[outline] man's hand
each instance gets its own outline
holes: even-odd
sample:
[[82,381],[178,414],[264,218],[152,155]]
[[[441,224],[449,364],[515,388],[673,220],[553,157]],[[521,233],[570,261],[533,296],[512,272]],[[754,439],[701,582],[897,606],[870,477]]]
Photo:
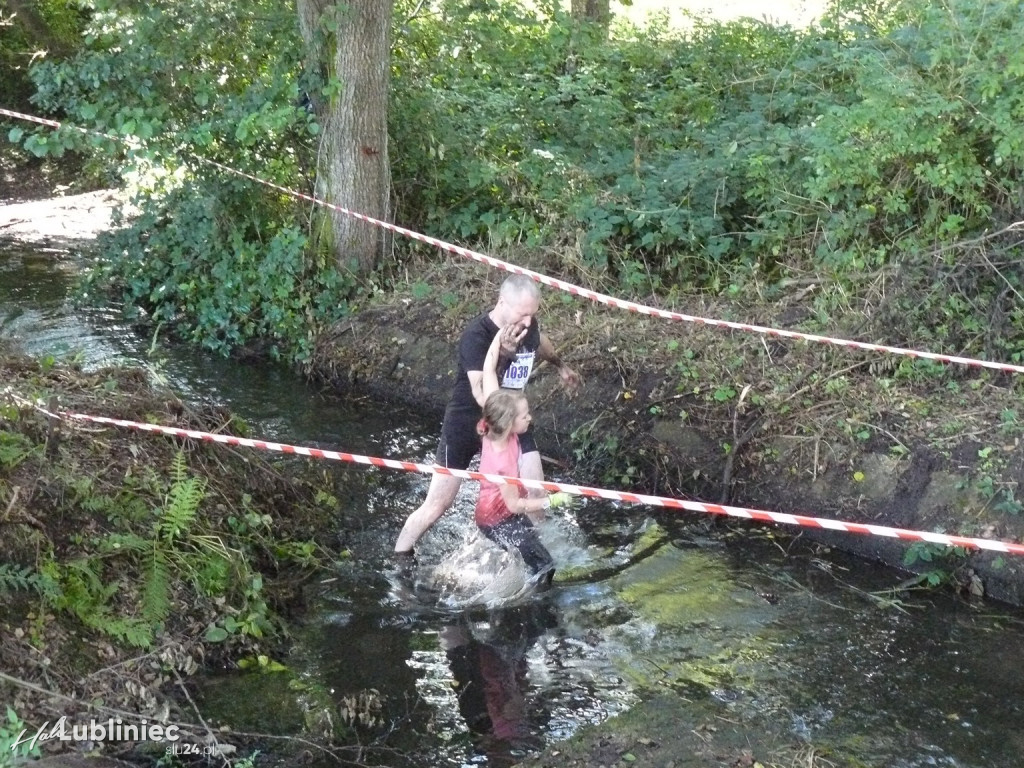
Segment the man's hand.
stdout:
[[499,332],[501,351],[502,356],[507,358],[514,357],[518,349],[519,345],[525,336],[528,329],[517,323],[504,326]]
[[561,382],[568,394],[574,394],[582,382],[581,376],[575,371],[564,363],[558,354],[549,338],[542,331],[538,351],[540,359],[557,368]]
[[575,370],[563,364],[559,369],[559,375],[563,386],[569,394],[575,394],[582,383],[582,378]]

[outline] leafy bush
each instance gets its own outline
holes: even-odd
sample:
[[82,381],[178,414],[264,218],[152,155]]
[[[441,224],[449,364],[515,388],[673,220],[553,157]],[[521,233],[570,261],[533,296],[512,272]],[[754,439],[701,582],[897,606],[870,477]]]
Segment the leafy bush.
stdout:
[[84,285],[85,293],[118,291],[129,317],[143,316],[151,323],[176,328],[181,334],[211,350],[225,354],[238,347],[255,342],[263,343],[270,355],[301,364],[311,355],[312,330],[336,319],[347,310],[343,292],[347,285],[328,254],[313,252],[305,233],[254,203],[247,190],[231,191],[224,181],[208,183],[196,179],[159,200],[153,199],[131,226],[111,232],[102,238],[102,252],[114,255],[100,260],[90,271]]
[[817,226],[816,255],[822,263],[855,268],[885,263],[936,243],[950,243],[966,233],[989,228],[993,216],[1006,221],[1021,201],[1019,148],[1024,135],[1019,119],[1024,113],[1005,86],[1004,75],[1024,76],[1024,56],[1012,40],[1024,30],[1024,20],[1012,3],[979,0],[965,3],[904,3],[899,25],[871,28],[872,34],[850,39],[849,29],[826,25],[816,67],[806,60],[796,62],[804,71],[829,72],[829,80],[841,82],[842,90],[814,105],[797,126],[778,134],[789,162],[761,160],[760,181],[777,180],[758,188],[759,203],[765,210],[780,198],[797,204],[785,206],[792,213],[773,216],[783,235],[805,236]]
[[[411,211],[428,225],[460,237],[487,236],[496,241],[582,241],[585,266],[608,271],[628,287],[664,287],[686,280],[708,283],[716,278],[718,265],[743,256],[744,202],[746,140],[760,141],[768,130],[766,95],[775,84],[762,76],[760,86],[742,85],[751,73],[789,57],[801,38],[796,32],[749,23],[700,26],[691,40],[673,37],[664,30],[622,28],[611,44],[588,38],[557,10],[542,18],[511,4],[503,4],[488,15],[447,12],[444,36],[424,22],[407,33],[395,88],[393,130],[402,149],[396,180],[409,179]],[[413,181],[430,178],[429,188]]]
[[[86,28],[84,49],[67,62],[40,62],[32,71],[38,89],[33,101],[48,111],[63,111],[70,126],[59,131],[40,130],[24,139],[25,147],[41,156],[91,146],[107,153],[130,182],[139,216],[123,219],[124,228],[101,240],[102,264],[87,283],[90,293],[114,293],[137,316],[180,327],[185,335],[221,353],[258,339],[267,342],[272,353],[300,362],[308,357],[311,331],[345,311],[345,282],[329,259],[321,257],[305,229],[305,213],[294,200],[197,160],[212,160],[286,187],[305,188],[319,126],[302,104],[300,86],[302,53],[293,10],[268,1],[244,4],[233,0],[189,0],[180,3],[125,6],[115,0],[97,0]],[[71,126],[84,126],[93,132],[86,138]]]
[[30,99],[33,92],[32,81],[28,74],[30,66],[39,56],[46,56],[52,59],[61,59],[73,49],[85,17],[77,0],[36,0],[32,7],[35,17],[25,18],[25,9],[15,12],[9,11],[6,2],[0,10],[0,90],[4,95],[4,106],[9,109],[26,110],[30,107]]
[[[919,339],[963,351],[981,343],[978,330],[994,320],[982,307],[992,303],[1008,336],[998,342],[1009,355],[1021,348],[1019,310],[1008,300],[1024,289],[1018,245],[994,241],[999,256],[954,245],[1011,223],[1024,203],[1024,107],[1017,96],[1024,76],[1024,17],[1012,0],[838,0],[818,25],[804,31],[745,20],[721,24],[698,20],[687,34],[617,23],[608,38],[572,21],[555,1],[447,0],[427,6],[397,2],[390,119],[397,216],[403,223],[450,239],[555,246],[586,274],[610,279],[625,293],[669,292],[680,286],[715,292],[753,275],[770,283],[793,270],[826,274],[850,288],[878,268],[899,269],[901,285],[889,311],[914,327]],[[295,203],[182,160],[196,154],[295,188],[311,167],[317,124],[299,105],[301,91],[325,98],[333,86],[301,75],[302,53],[293,12],[265,0],[243,6],[235,0],[195,1],[125,9],[111,0],[98,0],[87,33],[88,48],[68,63],[41,63],[35,70],[40,106],[64,110],[74,122],[130,139],[124,160],[145,173],[140,217],[108,243],[102,279],[112,278],[123,298],[158,322],[181,323],[188,335],[221,352],[261,337],[292,359],[303,359],[309,334],[342,311],[349,284],[318,251]],[[25,145],[41,154],[83,143],[74,132],[37,133]],[[931,329],[926,314],[944,316],[943,331]]]
[[[553,7],[539,15],[514,3],[474,4],[474,11],[452,4],[408,24],[400,40],[393,105],[397,181],[407,217],[442,236],[575,246],[587,275],[606,274],[626,293],[643,295],[683,285],[716,292],[752,273],[772,281],[791,269],[824,273],[851,286],[872,270],[899,265],[906,295],[895,302],[890,317],[901,317],[921,339],[960,350],[979,341],[975,332],[930,338],[928,316],[939,310],[949,318],[945,328],[978,327],[989,321],[975,296],[997,304],[1012,335],[1014,310],[1007,300],[1024,288],[1016,245],[999,242],[999,260],[949,247],[1012,222],[1024,203],[1021,173],[1024,106],[1018,98],[1024,68],[1024,17],[1010,0],[866,2],[839,0],[817,26],[803,31],[745,20],[721,24],[698,20],[687,36],[618,24],[609,40],[589,38]],[[1013,335],[999,342],[1015,353],[1022,341]],[[932,255],[938,247],[943,254],[939,276]]]

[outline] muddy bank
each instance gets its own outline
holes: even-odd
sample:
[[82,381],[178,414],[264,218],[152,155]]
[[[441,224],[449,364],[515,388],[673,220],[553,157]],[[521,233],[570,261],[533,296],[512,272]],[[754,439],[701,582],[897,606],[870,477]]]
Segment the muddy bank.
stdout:
[[[284,469],[280,463],[190,440],[154,437],[142,432],[50,417],[38,407],[106,415],[138,422],[154,421],[202,431],[244,433],[247,427],[224,409],[211,406],[191,407],[171,393],[152,385],[145,371],[114,368],[85,372],[74,365],[27,359],[0,342],[0,619],[0,699],[21,718],[13,733],[66,719],[76,723],[113,718],[177,726],[185,738],[226,756],[246,743],[243,737],[216,732],[204,724],[189,695],[190,678],[203,667],[235,667],[241,660],[275,654],[286,638],[286,619],[301,608],[304,584],[323,566],[319,554],[337,546],[332,505],[317,500],[321,487],[301,465]],[[128,741],[110,740],[101,745],[106,753],[148,763],[157,758]],[[53,739],[38,745],[43,754],[67,747]]]
[[[571,400],[560,388],[556,373],[542,364],[529,388],[541,450],[555,461],[548,469],[571,482],[862,523],[991,539],[1024,540],[1024,518],[1015,491],[1024,473],[1016,384],[1010,375],[949,366],[923,367],[908,360],[800,342],[765,341],[756,336],[646,318],[566,298],[547,288],[541,322],[567,361],[583,375],[586,384]],[[450,262],[418,265],[417,282],[434,286],[435,296],[418,297],[408,286],[340,324],[320,345],[312,374],[340,388],[366,391],[381,399],[410,403],[440,419],[454,373],[455,348],[461,323],[492,302],[503,273],[478,265]],[[1024,563],[1020,557],[918,544],[882,537],[781,526],[786,533],[810,537],[837,548],[952,582],[955,588],[1015,604],[1024,603]],[[704,316],[781,324],[810,310],[791,300],[754,308],[762,317],[747,316],[744,307],[718,303],[667,308]],[[441,287],[463,299],[458,303],[438,301]]]

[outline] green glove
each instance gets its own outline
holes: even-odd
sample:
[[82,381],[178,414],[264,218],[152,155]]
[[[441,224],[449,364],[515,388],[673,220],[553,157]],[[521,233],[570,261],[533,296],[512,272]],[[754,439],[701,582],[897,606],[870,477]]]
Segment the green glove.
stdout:
[[568,506],[572,503],[573,498],[570,494],[563,492],[557,492],[552,494],[548,498],[548,507],[553,508]]

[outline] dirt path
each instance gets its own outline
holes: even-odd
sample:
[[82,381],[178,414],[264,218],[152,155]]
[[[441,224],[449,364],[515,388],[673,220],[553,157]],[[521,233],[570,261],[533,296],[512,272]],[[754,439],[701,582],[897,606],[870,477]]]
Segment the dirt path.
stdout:
[[115,190],[100,190],[45,199],[11,203],[0,206],[0,239],[12,239],[31,244],[73,244],[94,240],[101,232],[111,229],[113,208],[123,199],[123,194]]

